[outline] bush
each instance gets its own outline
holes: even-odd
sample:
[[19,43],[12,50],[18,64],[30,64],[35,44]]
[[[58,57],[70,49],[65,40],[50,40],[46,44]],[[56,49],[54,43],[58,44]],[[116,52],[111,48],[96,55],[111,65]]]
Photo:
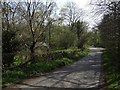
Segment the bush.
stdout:
[[60,59],[66,57],[67,58],[71,58],[71,60],[74,56],[76,54],[81,51],[79,50],[81,49],[77,49],[71,50],[73,49],[69,49],[65,50],[60,50],[52,51],[46,54],[43,54],[37,57],[45,60],[50,60],[48,59],[53,60]]
[[2,55],[3,59],[2,58],[4,67],[10,67],[13,63],[13,59],[15,55],[15,54],[19,49],[20,48],[19,45],[20,44],[16,38],[16,33],[14,31],[10,30],[6,31],[8,30],[2,32],[2,46],[3,50],[2,48],[2,53],[3,57]]
[[106,84],[107,89],[111,89],[114,90],[114,89],[118,90],[120,87],[119,83],[119,79],[120,75],[119,76],[119,71],[116,66],[116,64],[114,64],[112,58],[110,58],[110,53],[109,53],[105,51],[102,56],[103,57],[103,61],[102,66],[104,72]]

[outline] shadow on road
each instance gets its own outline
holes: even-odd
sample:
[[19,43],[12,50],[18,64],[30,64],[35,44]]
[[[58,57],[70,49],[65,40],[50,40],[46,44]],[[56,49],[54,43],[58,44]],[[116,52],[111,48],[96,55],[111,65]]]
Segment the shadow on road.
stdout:
[[[42,76],[31,79],[26,82],[19,83],[14,87],[13,85],[13,88],[8,88],[8,90],[39,90],[102,90],[103,86],[99,84],[100,82],[100,75],[101,59],[101,53],[99,49],[92,49],[90,53],[85,57],[79,61],[69,66],[65,67],[62,68],[53,72],[46,74]],[[7,90],[7,87],[6,89],[3,90]]]
[[99,88],[63,88],[49,87],[45,87],[39,86],[41,87],[36,86],[38,87],[34,86],[36,87],[32,86],[32,88],[15,88],[3,89],[6,90],[103,90]]

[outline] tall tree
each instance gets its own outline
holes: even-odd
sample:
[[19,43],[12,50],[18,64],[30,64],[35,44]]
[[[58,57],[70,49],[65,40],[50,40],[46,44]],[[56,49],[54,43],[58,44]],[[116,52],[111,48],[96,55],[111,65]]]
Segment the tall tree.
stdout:
[[74,28],[76,31],[77,36],[78,40],[78,46],[76,47],[80,48],[83,48],[84,45],[87,41],[88,35],[87,34],[87,30],[88,28],[86,23],[82,21],[78,21],[75,23],[73,23]]
[[16,13],[17,13],[16,7],[17,9],[17,5],[16,3],[6,2],[1,2],[0,4],[2,12],[2,49],[3,47],[2,52],[3,58],[2,56],[3,60],[3,63],[4,67],[2,68],[6,67],[10,67],[13,62],[13,59],[15,55],[20,48],[20,47],[19,43],[20,44],[17,38],[16,37],[16,30],[17,32],[16,26],[18,22],[18,19],[16,18],[19,18]]
[[[21,33],[21,37],[23,41],[23,42],[25,45],[30,51],[31,60],[34,61],[34,59],[35,49],[42,45],[43,45],[44,41],[45,37],[44,39],[44,34],[48,29],[49,25],[51,25],[52,19],[47,20],[49,19],[47,18],[50,18],[53,13],[54,9],[56,5],[55,2],[45,2],[47,3],[39,2],[26,2],[22,3],[23,2],[19,3],[18,8],[18,14],[24,18],[23,21],[27,26],[26,29],[26,33],[22,34]],[[24,39],[25,35],[27,35],[26,40],[25,37]]]
[[80,10],[74,2],[67,2],[63,8],[61,10],[61,18],[62,16],[72,31],[73,28],[72,23],[75,23],[81,19],[82,19],[82,16],[83,12],[81,8]]
[[[108,7],[108,11],[104,16],[101,22],[98,26],[100,31],[102,42],[102,43],[108,51],[110,54],[111,60],[113,59],[112,64],[115,65],[119,74],[119,76],[115,77],[119,79],[117,80],[120,80],[120,74],[119,70],[120,66],[120,59],[119,61],[120,55],[120,14],[119,16],[120,12],[120,1],[116,2],[113,2],[109,3]],[[118,85],[120,85],[120,81],[118,81]]]

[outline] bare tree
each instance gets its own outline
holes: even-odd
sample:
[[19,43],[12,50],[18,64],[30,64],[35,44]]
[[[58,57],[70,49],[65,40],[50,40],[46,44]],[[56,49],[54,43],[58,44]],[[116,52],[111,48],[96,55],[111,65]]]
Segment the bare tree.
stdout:
[[[49,19],[53,14],[54,9],[56,5],[54,1],[53,3],[52,1],[50,2],[46,2],[45,4],[42,2],[29,2],[19,3],[18,8],[18,14],[25,19],[23,19],[23,23],[25,23],[27,25],[25,29],[27,31],[23,33],[25,34],[23,34],[22,32],[21,37],[25,45],[26,46],[27,46],[30,51],[31,60],[34,61],[34,59],[35,49],[42,45],[43,45],[44,41],[44,34],[46,31],[46,29],[47,31],[50,24],[51,26],[52,19]],[[25,36],[26,38],[26,39],[24,38]]]
[[19,42],[16,38],[16,26],[18,22],[18,15],[16,14],[17,12],[17,6],[18,4],[16,3],[6,2],[2,2],[0,3],[2,18],[1,16],[2,22],[2,41],[3,39],[2,44],[2,49],[3,47],[2,51],[3,55],[2,53],[3,57],[1,58],[3,58],[3,62],[4,66],[8,66],[8,67],[13,63],[13,59],[15,55],[19,50]]
[[76,23],[78,21],[82,19],[82,15],[83,13],[81,8],[80,10],[74,2],[69,2],[67,3],[66,4],[61,10],[61,18],[62,16],[65,20],[65,21],[69,22],[67,23],[71,28],[72,30],[73,28],[72,23]]
[[19,23],[17,22],[21,22],[17,19],[19,19],[19,17],[17,13],[17,9],[18,3],[12,2],[1,2],[0,6],[2,11],[2,18],[1,16],[2,20],[2,30],[9,30],[13,29],[16,30],[16,29],[15,25]]

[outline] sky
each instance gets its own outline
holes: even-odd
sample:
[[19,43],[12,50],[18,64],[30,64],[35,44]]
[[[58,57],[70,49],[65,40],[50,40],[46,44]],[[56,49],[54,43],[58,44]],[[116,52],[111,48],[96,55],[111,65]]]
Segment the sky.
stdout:
[[[78,7],[83,9],[85,14],[84,14],[83,20],[85,20],[89,25],[90,28],[91,28],[96,25],[96,22],[97,22],[101,20],[101,16],[98,17],[99,16],[95,17],[95,15],[94,14],[95,12],[93,12],[93,6],[90,5],[91,2],[93,1],[96,1],[96,0],[52,0],[55,1],[57,3],[58,8],[60,9],[62,7],[68,2],[75,2]],[[37,0],[30,0],[30,1],[37,1]],[[46,0],[41,0],[41,1],[46,1]],[[24,0],[21,0],[21,1],[24,1]],[[49,0],[47,0],[48,2]],[[28,1],[29,1],[29,0]]]
[[86,4],[87,4],[89,0],[53,0],[59,5],[57,6],[61,7],[67,2],[71,2],[71,1],[76,3],[80,8],[84,8]]
[[[75,2],[78,7],[83,9],[85,14],[84,14],[83,20],[85,20],[89,25],[90,28],[91,28],[96,25],[96,22],[97,22],[101,20],[101,16],[98,17],[98,16],[96,18],[94,14],[95,12],[92,12],[95,11],[93,10],[93,6],[90,5],[91,1],[95,1],[95,0],[52,0],[55,1],[57,3],[58,8],[60,9],[62,7],[68,2]],[[27,1],[27,0],[10,0],[10,1]],[[37,1],[37,0],[28,0],[28,1]],[[46,1],[46,0],[41,0],[41,1]],[[47,0],[48,2],[49,0]],[[9,0],[8,0],[9,1]]]
[[95,13],[93,9],[93,7],[91,4],[90,6],[91,0],[54,0],[57,4],[59,8],[63,7],[64,6],[66,2],[75,2],[78,7],[83,9],[85,13],[83,19],[84,20],[88,23],[90,28],[88,29],[90,29],[96,25],[96,21],[97,22],[101,20],[101,16],[94,17],[96,16],[94,15]]
[[61,7],[67,2],[75,2],[80,8],[84,8],[90,1],[91,0],[53,0],[57,2],[58,6],[62,6]]

